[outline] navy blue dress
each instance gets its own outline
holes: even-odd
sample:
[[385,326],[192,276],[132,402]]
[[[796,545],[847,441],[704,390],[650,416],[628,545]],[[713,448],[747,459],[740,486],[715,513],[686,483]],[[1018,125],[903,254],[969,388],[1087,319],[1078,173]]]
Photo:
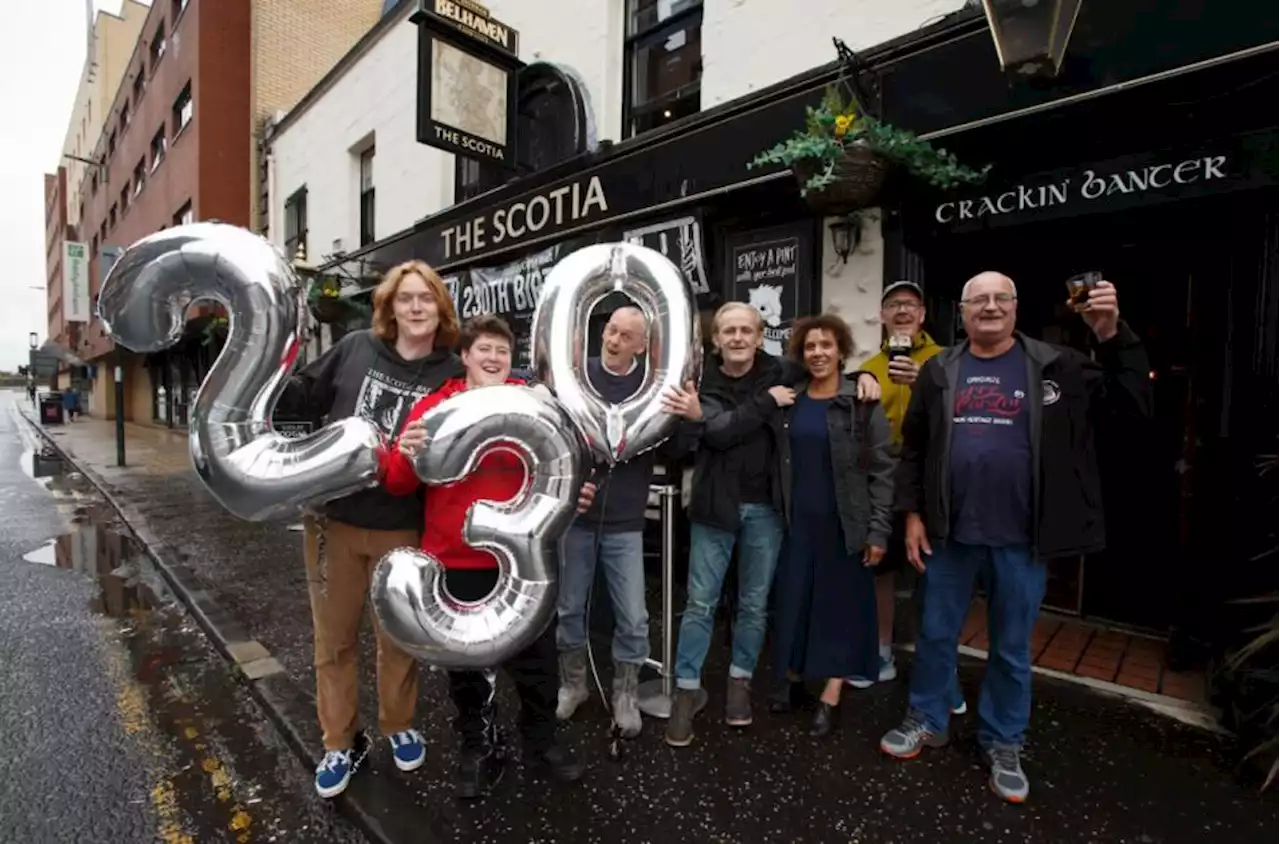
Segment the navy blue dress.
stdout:
[[779,674],[789,670],[806,679],[878,675],[879,665],[874,569],[864,566],[860,557],[848,554],[836,503],[834,474],[827,424],[828,401],[800,394],[793,408],[789,424],[792,471],[792,504],[788,534],[788,550],[781,560],[776,583],[777,596],[776,667]]

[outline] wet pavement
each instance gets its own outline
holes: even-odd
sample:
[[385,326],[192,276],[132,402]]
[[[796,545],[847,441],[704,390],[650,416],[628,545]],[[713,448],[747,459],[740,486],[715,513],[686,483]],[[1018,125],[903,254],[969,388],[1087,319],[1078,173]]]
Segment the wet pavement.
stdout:
[[0,664],[0,752],[4,773],[0,788],[0,842],[70,842],[359,842],[365,839],[312,793],[310,778],[166,587],[157,570],[86,479],[65,466],[12,412],[16,394],[0,391]]
[[[474,806],[453,800],[450,780],[456,759],[444,678],[424,674],[419,723],[429,743],[429,762],[413,775],[396,772],[381,742],[368,767],[357,774],[366,808],[379,818],[412,817],[419,826],[401,840],[524,842],[663,841],[751,842],[944,841],[1129,842],[1276,841],[1277,810],[1274,792],[1262,796],[1242,786],[1232,776],[1230,739],[1175,722],[1139,706],[1074,685],[1037,677],[1035,710],[1024,762],[1033,781],[1030,802],[1021,808],[1003,804],[990,794],[972,740],[975,715],[957,719],[951,747],[903,764],[880,756],[875,742],[902,715],[906,694],[902,681],[846,695],[838,733],[823,742],[808,737],[806,716],[770,717],[758,700],[756,722],[748,731],[732,731],[718,721],[728,654],[719,634],[706,667],[711,704],[697,722],[695,746],[677,752],[661,742],[662,723],[646,719],[645,732],[614,762],[607,757],[608,717],[596,698],[562,734],[590,763],[585,781],[569,788],[528,780],[516,766],[496,795]],[[117,499],[130,503],[165,557],[196,572],[305,690],[313,687],[310,615],[298,533],[286,522],[251,524],[230,517],[206,494],[187,464],[182,436],[130,426],[130,467],[116,469],[112,442],[92,437],[87,426],[55,429],[54,438],[89,463]],[[376,723],[371,634],[365,625],[361,708],[367,723]],[[972,704],[983,665],[965,664],[961,676]],[[508,724],[517,711],[510,685],[504,679],[499,696]],[[649,607],[659,608],[655,584]]]

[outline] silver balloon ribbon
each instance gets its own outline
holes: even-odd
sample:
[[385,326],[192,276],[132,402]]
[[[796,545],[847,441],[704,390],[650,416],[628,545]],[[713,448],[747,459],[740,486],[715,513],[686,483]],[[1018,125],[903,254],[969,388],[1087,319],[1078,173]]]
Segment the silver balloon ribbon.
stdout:
[[[680,420],[662,409],[661,396],[666,389],[701,380],[702,346],[694,293],[680,270],[661,253],[635,244],[599,244],[577,250],[560,261],[545,280],[533,320],[533,362],[537,377],[552,388],[597,458],[610,465],[623,462],[662,443],[675,432]],[[636,394],[618,405],[605,401],[589,383],[586,372],[586,325],[599,302],[612,292],[623,292],[644,313],[648,327],[645,378]]]
[[427,663],[447,669],[479,669],[497,666],[527,648],[546,628],[554,614],[563,537],[575,517],[578,498],[590,464],[584,444],[559,401],[545,393],[513,384],[470,389],[446,400],[422,418],[429,439],[413,462],[418,477],[430,486],[456,483],[470,475],[489,452],[502,448],[520,457],[527,475],[521,491],[509,502],[476,501],[466,516],[462,537],[471,547],[492,552],[498,563],[497,585],[488,597],[476,602],[459,602],[448,595],[442,562],[418,549],[396,548],[381,559],[372,578],[371,601],[383,630],[407,652]]
[[199,299],[220,302],[229,314],[228,340],[199,389],[190,420],[190,450],[195,469],[214,497],[234,515],[254,522],[296,513],[306,505],[336,498],[378,483],[378,452],[384,440],[373,424],[359,417],[339,420],[302,439],[290,439],[272,431],[271,415],[299,351],[298,326],[303,294],[290,265],[274,246],[246,229],[218,223],[198,223],[170,228],[144,238],[127,248],[103,282],[97,309],[105,329],[117,343],[135,352],[150,353],[172,346],[183,336],[188,308]]

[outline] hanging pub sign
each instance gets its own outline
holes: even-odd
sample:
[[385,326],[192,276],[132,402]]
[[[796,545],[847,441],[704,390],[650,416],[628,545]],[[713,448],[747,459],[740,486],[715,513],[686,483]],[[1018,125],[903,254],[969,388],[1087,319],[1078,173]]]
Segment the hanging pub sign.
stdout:
[[1276,131],[1272,129],[1197,145],[1117,158],[1023,177],[995,188],[987,184],[980,193],[966,194],[931,204],[929,221],[920,221],[932,229],[957,232],[1099,212],[1107,212],[1276,184]]
[[731,279],[729,287],[732,300],[746,303],[759,310],[764,324],[764,352],[773,355],[784,355],[789,340],[793,321],[810,310],[813,286],[812,280],[813,226],[807,222],[732,234],[726,238],[726,267]]
[[518,32],[491,17],[487,8],[472,0],[420,0],[417,11],[409,19],[418,25],[417,140],[423,144],[477,160],[495,162],[506,167],[513,167],[515,154],[518,59]]

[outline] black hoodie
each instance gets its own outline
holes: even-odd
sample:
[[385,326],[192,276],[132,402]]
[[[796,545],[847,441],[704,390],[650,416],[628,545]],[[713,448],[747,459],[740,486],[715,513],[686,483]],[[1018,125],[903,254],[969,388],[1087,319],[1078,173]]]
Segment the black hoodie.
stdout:
[[[407,360],[367,329],[347,334],[320,357],[294,376],[282,400],[302,416],[321,423],[358,415],[374,423],[390,441],[398,436],[411,408],[420,399],[441,386],[446,380],[464,375],[460,360],[448,349],[437,349],[421,359]],[[324,514],[337,521],[365,529],[386,530],[422,530],[423,508],[419,498],[392,496],[379,485],[326,503]]]

